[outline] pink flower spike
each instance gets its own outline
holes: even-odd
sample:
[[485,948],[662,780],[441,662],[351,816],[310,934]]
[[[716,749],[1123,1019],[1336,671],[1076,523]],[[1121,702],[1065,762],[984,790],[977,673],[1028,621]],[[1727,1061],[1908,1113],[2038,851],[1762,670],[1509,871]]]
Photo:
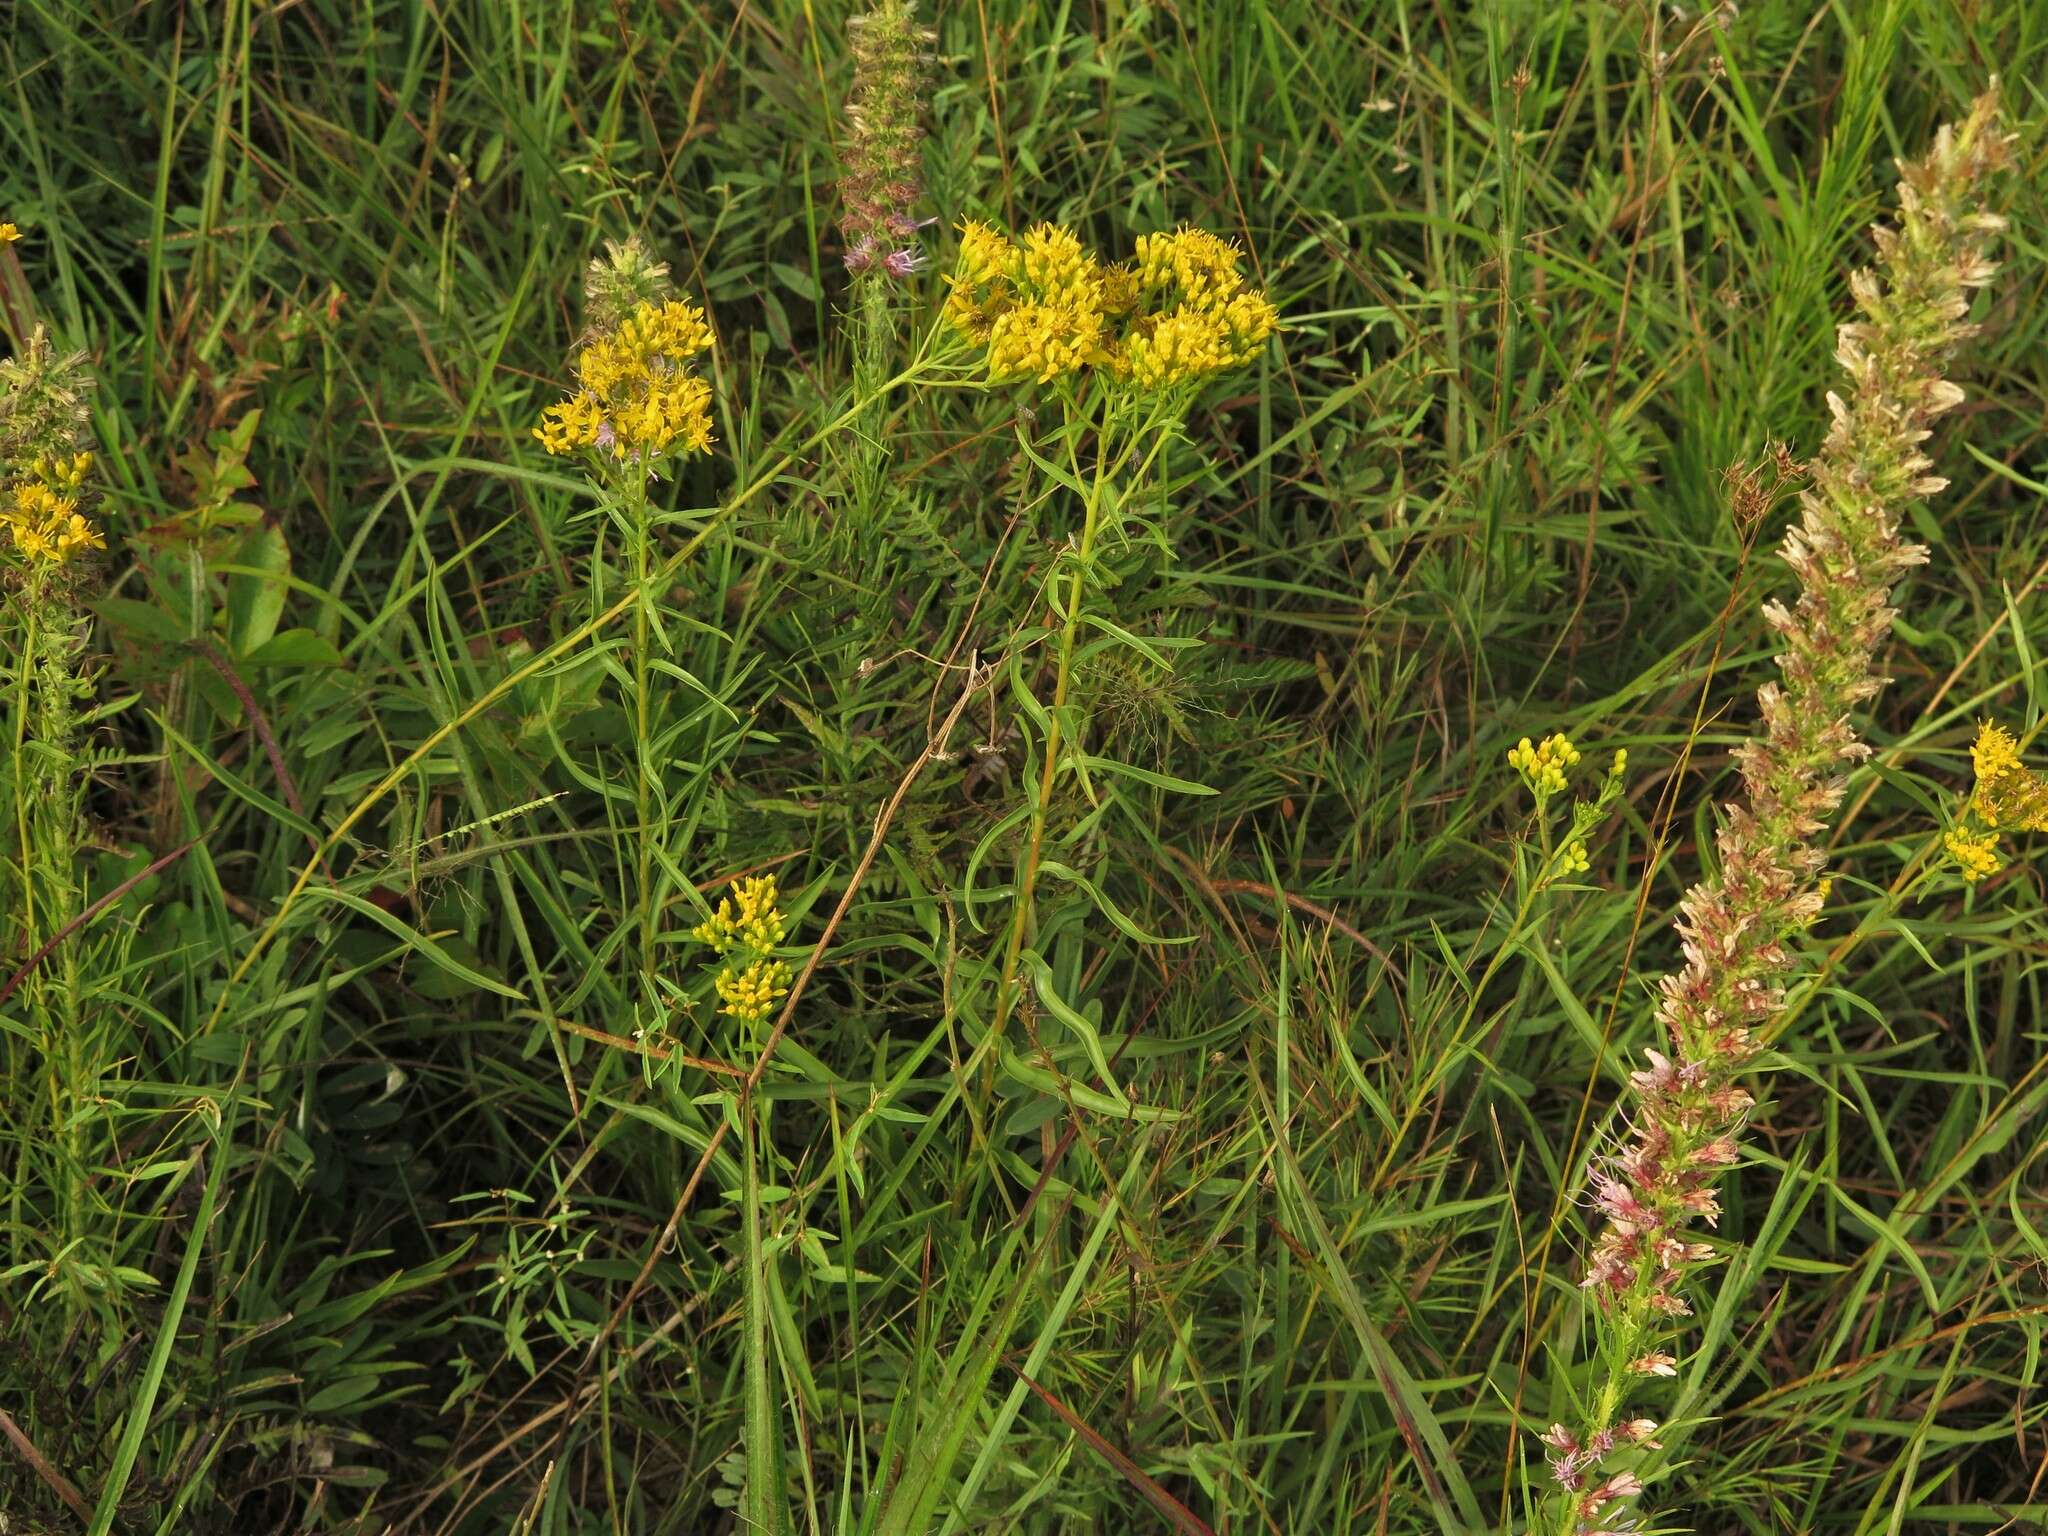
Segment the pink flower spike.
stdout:
[[1629,1369],[1639,1374],[1663,1377],[1676,1377],[1676,1357],[1661,1351],[1653,1351],[1631,1362]]

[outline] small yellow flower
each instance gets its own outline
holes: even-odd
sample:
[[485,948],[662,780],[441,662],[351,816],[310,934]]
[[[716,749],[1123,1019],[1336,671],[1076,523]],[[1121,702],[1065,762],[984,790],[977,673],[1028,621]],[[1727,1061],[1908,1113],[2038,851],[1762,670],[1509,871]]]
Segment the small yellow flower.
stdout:
[[1150,331],[1133,337],[1127,350],[1130,379],[1142,389],[1163,389],[1228,369],[1236,355],[1229,329],[1220,315],[1210,311],[1183,309],[1162,317]]
[[1573,841],[1566,846],[1561,855],[1561,870],[1567,874],[1577,874],[1586,873],[1590,867],[1589,856],[1585,844],[1580,841]]
[[1993,780],[2021,767],[2018,744],[2011,733],[1997,723],[1982,722],[1971,750],[1974,774],[1979,781]]
[[1014,280],[1019,260],[1018,250],[1010,240],[989,225],[970,219],[963,226],[956,277],[971,284]]
[[734,884],[731,895],[722,898],[710,917],[693,931],[693,937],[722,955],[737,947],[761,953],[773,949],[784,937],[786,921],[779,909],[779,887],[774,875],[749,877]]
[[1993,723],[1983,724],[1971,751],[1977,781],[1968,807],[1989,829],[2048,830],[2048,782],[2022,765],[2017,741],[2007,730]]
[[790,968],[781,961],[756,959],[740,970],[727,965],[714,980],[722,1004],[720,1011],[745,1023],[760,1023],[789,990]]
[[[75,494],[64,494],[41,478],[19,480],[8,489],[9,501],[0,508],[0,522],[16,551],[33,563],[61,563],[86,550],[105,548],[104,540],[91,522],[78,510]],[[79,455],[63,461],[67,472],[82,459],[89,467],[90,455]],[[81,485],[84,475],[81,467],[75,479]]]
[[39,457],[32,466],[33,476],[44,484],[61,493],[75,494],[81,489],[92,467],[93,457],[91,453],[82,451],[73,454]]
[[1566,772],[1580,761],[1581,755],[1566,736],[1556,732],[1538,744],[1525,737],[1508,753],[1508,761],[1539,799],[1563,792],[1567,785]]
[[1031,302],[1006,309],[993,320],[987,340],[989,375],[998,380],[1033,378],[1042,383],[1076,371],[1100,356],[1103,350],[1102,318],[1098,310],[1083,305]]
[[1944,837],[1944,847],[1966,881],[1973,884],[1996,873],[2003,865],[1997,854],[1998,837],[1995,831],[1972,832],[1960,826],[1948,830]]
[[11,222],[0,223],[0,245],[13,244],[21,238],[21,233],[17,226]]

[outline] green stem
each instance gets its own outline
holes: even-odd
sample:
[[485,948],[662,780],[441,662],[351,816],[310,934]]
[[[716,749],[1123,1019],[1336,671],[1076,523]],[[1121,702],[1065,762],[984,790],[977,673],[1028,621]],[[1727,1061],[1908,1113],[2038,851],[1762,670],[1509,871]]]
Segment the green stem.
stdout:
[[653,849],[652,779],[649,773],[651,694],[648,684],[650,531],[647,480],[635,465],[635,485],[629,501],[635,598],[632,627],[632,657],[635,733],[634,751],[637,836],[636,894],[641,914],[641,967],[644,997],[651,1007],[654,997],[655,950],[659,912],[652,879]]
[[[1036,796],[1032,805],[1025,855],[1017,877],[1012,922],[999,978],[982,1085],[984,1102],[992,1091],[994,1071],[1003,1034],[1019,996],[1018,974],[1024,946],[1033,924],[1035,888],[1064,735],[1063,726],[1089,566],[1101,527],[1115,422],[1110,402],[1105,401],[1103,419],[1098,433],[1096,466],[1084,503],[1083,525],[1071,579],[1057,656],[1054,691]],[[1162,431],[1133,473],[1133,482],[1143,479],[1169,436]],[[1131,436],[1134,441],[1156,424],[1157,417],[1148,417]],[[1069,465],[1073,465],[1072,435],[1068,439]]]
[[763,1239],[757,1136],[765,1135],[765,1114],[757,1117],[753,1095],[742,1094],[737,1110],[745,1129],[743,1205],[746,1280],[745,1335],[745,1441],[747,1468],[745,1501],[746,1527],[760,1536],[786,1536],[789,1512],[784,1494],[780,1435],[777,1421],[768,1342],[769,1262]]
[[29,821],[32,796],[27,780],[28,757],[24,749],[29,715],[30,676],[35,667],[41,599],[41,579],[37,575],[23,590],[25,623],[23,644],[16,663],[17,699],[14,750],[16,815],[20,855],[22,934],[26,950],[32,953],[35,943],[35,903],[32,873],[34,849]]
[[992,1047],[985,1073],[992,1078],[998,1048],[1018,995],[1017,976],[1025,941],[1032,926],[1035,884],[1042,857],[1043,841],[1063,743],[1063,716],[1070,686],[1071,668],[1087,572],[1099,527],[1108,459],[1106,421],[1103,441],[1099,441],[1096,469],[1085,503],[1082,532],[1071,577],[1056,666],[1055,684],[1037,790],[1031,811],[1025,855],[1017,876],[1012,922],[999,981],[991,1033]]

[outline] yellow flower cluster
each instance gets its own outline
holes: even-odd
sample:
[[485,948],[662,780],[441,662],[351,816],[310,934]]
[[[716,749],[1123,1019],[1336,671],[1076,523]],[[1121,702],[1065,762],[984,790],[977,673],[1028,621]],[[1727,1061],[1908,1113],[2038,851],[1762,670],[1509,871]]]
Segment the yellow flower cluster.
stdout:
[[1999,835],[1994,831],[1972,831],[1961,826],[1951,828],[1944,834],[1944,847],[1966,881],[1974,883],[1995,874],[2003,866],[1997,852]]
[[1971,750],[1975,784],[1966,808],[1966,823],[1950,829],[1944,836],[1944,846],[1966,880],[1973,883],[1997,872],[2003,866],[1997,851],[2002,831],[2048,831],[2048,780],[2024,767],[2016,739],[2004,727],[1988,722],[1981,725]]
[[1185,227],[1173,233],[1142,236],[1137,245],[1136,279],[1140,294],[1150,299],[1158,313],[1137,321],[1126,352],[1130,377],[1143,389],[1163,389],[1209,376],[1252,361],[1277,326],[1277,312],[1264,293],[1245,284],[1235,245],[1205,231]]
[[780,912],[778,883],[774,875],[747,877],[734,886],[732,895],[722,898],[710,918],[693,930],[693,937],[723,956],[737,947],[759,951],[771,950],[783,940],[786,921]]
[[949,281],[945,315],[956,331],[987,349],[989,375],[995,380],[1034,379],[1042,384],[1092,368],[1144,392],[1200,381],[1250,360],[1277,326],[1277,312],[1263,294],[1245,284],[1235,246],[1203,231],[1142,236],[1134,265],[1104,264],[1065,227],[1040,223],[1015,242],[988,225],[971,221],[963,227],[959,258]]
[[779,889],[775,876],[754,876],[739,881],[691,935],[727,960],[713,980],[721,1005],[720,1012],[746,1023],[760,1023],[789,991],[791,975],[789,967],[770,953],[784,939],[787,921],[779,909]]
[[721,1012],[745,1023],[762,1023],[774,1007],[789,992],[790,970],[786,964],[778,960],[755,959],[743,968],[725,967],[715,979],[715,987],[721,999]]
[[[1538,744],[1525,737],[1507,753],[1508,764],[1520,774],[1525,783],[1540,799],[1563,792],[1566,787],[1566,772],[1580,761],[1580,753],[1562,732],[1554,733]],[[1625,765],[1625,752],[1618,752],[1612,776],[1618,778]]]
[[29,473],[8,485],[0,499],[0,527],[16,551],[33,564],[62,564],[89,550],[104,549],[104,538],[78,507],[78,498],[94,462],[89,452],[35,459]]
[[1982,725],[1972,751],[1976,782],[1970,808],[1989,829],[2048,830],[2048,782],[2022,765],[2017,741],[2002,727],[1989,723]]
[[690,360],[711,347],[713,338],[703,310],[694,305],[674,299],[637,305],[616,328],[593,339],[575,359],[579,391],[546,410],[534,434],[550,454],[567,455],[590,447],[644,463],[669,453],[688,455],[708,452],[711,443],[710,388],[687,366]]

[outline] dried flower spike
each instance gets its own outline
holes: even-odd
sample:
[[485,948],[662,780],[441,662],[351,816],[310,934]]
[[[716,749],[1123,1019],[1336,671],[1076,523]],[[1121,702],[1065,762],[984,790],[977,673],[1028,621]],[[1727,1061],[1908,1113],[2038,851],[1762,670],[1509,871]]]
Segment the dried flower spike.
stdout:
[[1973,328],[1966,321],[1970,293],[1994,274],[1984,247],[2004,221],[1974,207],[1980,180],[2004,160],[2010,139],[1996,127],[1995,95],[1986,94],[1958,127],[1944,127],[1924,159],[1901,167],[1899,227],[1874,232],[1881,273],[1858,272],[1850,284],[1861,318],[1840,326],[1836,355],[1850,382],[1847,398],[1828,395],[1833,421],[1781,553],[1800,581],[1795,604],[1767,603],[1764,616],[1784,640],[1779,680],[1759,690],[1762,730],[1738,751],[1745,798],[1729,808],[1717,838],[1719,875],[1686,894],[1678,924],[1687,964],[1663,981],[1658,1016],[1671,1055],[1650,1051],[1650,1070],[1633,1073],[1629,1145],[1593,1176],[1596,1204],[1605,1217],[1582,1283],[1596,1300],[1597,1368],[1582,1427],[1553,1429],[1545,1443],[1574,1448],[1552,1462],[1560,1495],[1546,1530],[1585,1534],[1616,1523],[1604,1506],[1637,1491],[1632,1473],[1616,1473],[1584,1493],[1596,1464],[1622,1443],[1623,1405],[1644,1380],[1677,1374],[1672,1344],[1689,1309],[1678,1293],[1713,1250],[1684,1236],[1695,1222],[1716,1222],[1715,1178],[1737,1159],[1735,1136],[1754,1100],[1735,1080],[1779,1016],[1796,961],[1789,946],[1819,910],[1823,854],[1813,841],[1843,797],[1843,767],[1869,754],[1850,727],[1850,712],[1883,688],[1874,661],[1892,621],[1891,584],[1925,554],[1899,537],[1905,505],[1942,487],[1921,450],[1931,422],[1963,398],[1939,370]]

